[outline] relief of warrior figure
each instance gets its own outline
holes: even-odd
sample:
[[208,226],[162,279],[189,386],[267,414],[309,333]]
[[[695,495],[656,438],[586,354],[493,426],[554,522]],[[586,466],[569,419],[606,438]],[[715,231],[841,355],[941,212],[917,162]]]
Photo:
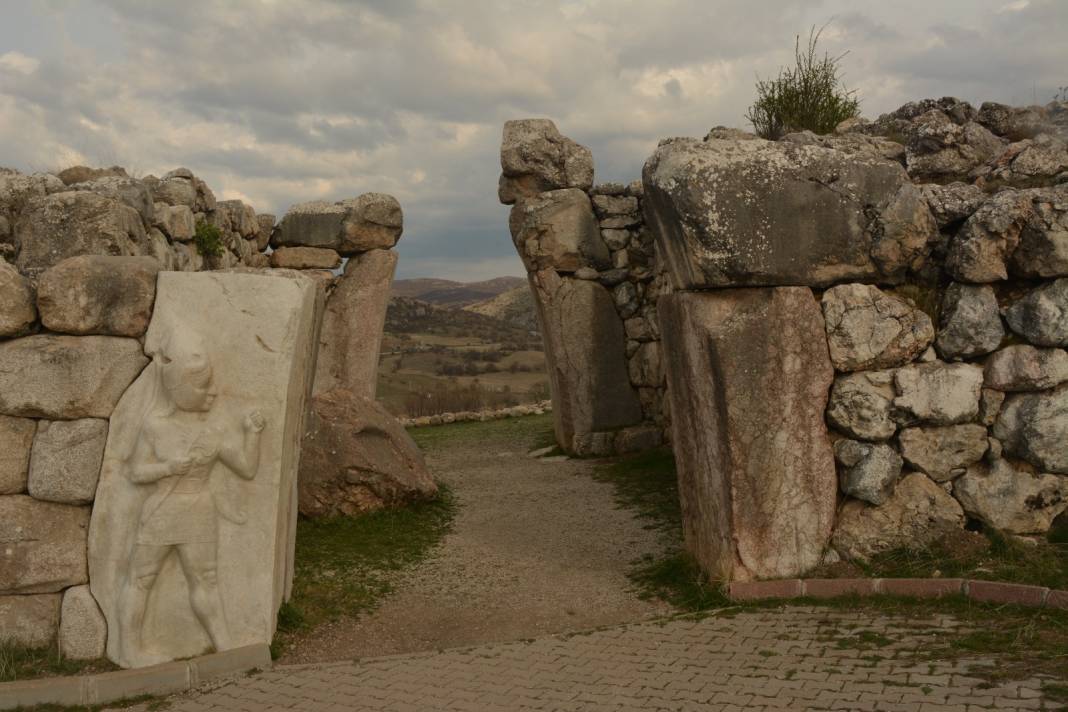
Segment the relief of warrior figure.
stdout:
[[141,505],[137,529],[119,599],[119,638],[123,659],[150,655],[151,641],[142,641],[147,599],[166,559],[174,553],[188,585],[190,607],[218,652],[232,647],[218,582],[218,556],[219,516],[243,524],[244,514],[238,511],[211,485],[212,471],[218,462],[245,481],[254,478],[259,466],[261,433],[267,423],[257,410],[247,413],[237,425],[213,407],[217,394],[210,357],[202,339],[185,329],[175,329],[165,337],[150,367],[156,383],[124,466],[125,478],[141,487],[154,488]]

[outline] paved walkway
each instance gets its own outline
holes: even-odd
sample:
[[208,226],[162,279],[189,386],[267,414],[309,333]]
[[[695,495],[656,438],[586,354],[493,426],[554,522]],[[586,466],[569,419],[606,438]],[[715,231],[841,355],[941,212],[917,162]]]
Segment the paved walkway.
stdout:
[[168,709],[185,712],[296,710],[327,712],[347,710],[592,710],[879,710],[948,711],[1060,709],[1059,705],[1042,700],[1042,680],[1035,679],[991,686],[972,674],[971,667],[996,662],[988,659],[928,660],[925,655],[941,637],[960,630],[959,624],[947,617],[895,619],[833,609],[795,607],[715,617],[638,623],[581,634],[439,652],[402,655],[351,662],[277,667],[272,671],[225,682],[211,689],[174,698]]

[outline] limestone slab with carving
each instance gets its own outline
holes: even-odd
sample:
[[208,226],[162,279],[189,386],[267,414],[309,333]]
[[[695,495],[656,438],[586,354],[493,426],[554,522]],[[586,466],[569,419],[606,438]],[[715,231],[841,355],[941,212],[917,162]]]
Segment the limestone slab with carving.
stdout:
[[278,608],[291,587],[300,438],[313,371],[322,301],[313,281],[294,272],[263,273],[159,273],[156,304],[144,343],[150,363],[122,397],[112,417],[90,529],[89,558],[91,589],[108,623],[107,656],[122,666],[135,667],[272,640]]

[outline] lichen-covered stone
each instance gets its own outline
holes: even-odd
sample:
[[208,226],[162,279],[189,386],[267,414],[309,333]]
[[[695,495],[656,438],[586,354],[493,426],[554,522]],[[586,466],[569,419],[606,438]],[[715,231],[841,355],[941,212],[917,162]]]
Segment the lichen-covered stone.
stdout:
[[945,482],[963,474],[966,468],[981,459],[988,450],[988,435],[985,427],[976,423],[940,427],[917,427],[903,429],[898,436],[902,457],[911,467],[925,473],[937,482]]
[[942,300],[938,333],[935,345],[940,355],[947,359],[969,358],[992,352],[999,346],[1006,334],[1000,318],[997,300],[992,288],[985,285],[971,285],[954,283],[947,287]]
[[876,506],[857,500],[847,501],[840,509],[832,543],[836,551],[847,559],[863,561],[880,552],[903,547],[918,548],[932,543],[950,532],[961,529],[964,524],[964,514],[960,504],[941,487],[922,473],[910,473],[900,479],[889,498],[882,505]]
[[337,251],[326,248],[302,247],[281,247],[272,252],[269,257],[271,266],[277,268],[300,269],[322,269],[331,270],[341,265],[341,256]]
[[24,277],[11,265],[0,259],[0,338],[18,336],[28,332],[35,321],[37,316],[33,293],[29,280]]
[[901,474],[903,461],[901,457],[891,446],[846,439],[835,441],[834,448],[835,458],[839,464],[839,482],[841,490],[849,496],[875,504],[883,504]]
[[911,361],[929,346],[935,335],[930,317],[901,298],[883,292],[874,286],[861,284],[846,284],[833,287],[822,294],[822,307],[831,359],[837,371],[851,371],[889,368],[903,365]]
[[981,368],[968,364],[933,363],[915,364],[896,370],[894,378],[897,395],[892,405],[902,413],[904,421],[920,421],[937,425],[949,425],[967,422],[975,419],[978,413],[980,394],[983,383],[983,373]]
[[970,183],[954,182],[943,185],[933,183],[920,186],[921,191],[939,228],[944,228],[963,221],[970,217],[988,197],[980,188]]
[[1054,188],[1026,191],[1032,200],[1032,211],[1021,233],[1019,243],[1011,258],[1010,271],[1015,275],[1028,278],[1048,278],[1068,276],[1068,184]]
[[895,395],[893,384],[893,371],[867,371],[838,376],[835,380],[831,390],[827,418],[834,427],[852,437],[869,441],[887,440],[893,436],[898,427],[893,417],[893,402]]
[[30,461],[28,489],[30,495],[40,500],[71,504],[87,504],[93,500],[99,476],[109,423],[104,419],[89,418],[69,421],[39,421]]
[[85,584],[88,580],[86,547],[90,508],[40,501],[25,495],[0,496],[0,595],[57,592],[73,585]]
[[1048,531],[1054,518],[1068,508],[1068,477],[1049,474],[1034,474],[1016,469],[1005,460],[997,459],[992,462],[979,462],[969,467],[965,475],[954,481],[953,494],[969,515],[1000,531],[1017,534],[1039,534]]
[[1068,385],[1062,385],[1054,390],[1012,394],[1006,398],[993,430],[994,436],[1002,441],[1007,452],[1023,459],[1045,472],[1068,474]]
[[1037,348],[1029,345],[1011,345],[992,354],[986,362],[984,369],[985,387],[1009,392],[1020,391],[1034,391],[1052,388],[1068,380],[1068,352],[1062,349]]
[[1036,288],[1009,306],[1005,313],[1005,318],[1011,330],[1036,346],[1068,347],[1068,278],[1063,278]]
[[532,197],[542,192],[566,188],[576,188],[585,191],[592,187],[594,174],[593,158],[589,149],[562,135],[552,121],[545,119],[524,119],[505,122],[502,135],[501,156],[502,174],[498,191],[500,202],[513,205],[518,199]]
[[390,249],[398,242],[403,230],[403,214],[399,202],[391,195],[380,193],[366,193],[344,202],[347,212],[341,226],[342,234],[341,244],[338,250],[342,255],[352,255],[376,249]]
[[161,266],[157,260],[150,257],[119,257],[96,255],[84,255],[67,259],[48,269],[40,276],[37,303],[43,325],[54,332],[82,335],[142,336],[147,328],[155,298],[156,278]]
[[956,236],[950,242],[945,265],[948,272],[956,281],[972,283],[985,283],[1004,280],[1008,277],[1007,262],[1019,243],[1021,233],[1031,214],[1032,207],[1029,196],[1019,191],[1010,190],[996,194],[978,208],[964,224]]
[[574,272],[583,267],[604,270],[612,268],[611,256],[602,238],[587,195],[578,189],[563,189],[543,193],[533,198],[525,200],[515,206],[511,220],[513,242],[529,273],[550,268],[562,272]]

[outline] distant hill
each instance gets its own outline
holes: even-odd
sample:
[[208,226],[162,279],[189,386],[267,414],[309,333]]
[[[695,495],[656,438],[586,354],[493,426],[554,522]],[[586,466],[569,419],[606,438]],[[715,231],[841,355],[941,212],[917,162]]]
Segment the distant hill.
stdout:
[[529,286],[525,283],[520,286],[516,287],[489,299],[462,307],[467,311],[491,317],[521,328],[537,332],[538,326],[533,297]]
[[429,334],[507,344],[511,350],[541,350],[540,339],[528,328],[492,316],[403,297],[394,297],[389,301],[385,327],[386,335],[419,334]]
[[391,296],[413,299],[440,306],[459,308],[490,299],[526,283],[524,278],[507,276],[478,282],[465,283],[435,278],[420,278],[394,281]]

